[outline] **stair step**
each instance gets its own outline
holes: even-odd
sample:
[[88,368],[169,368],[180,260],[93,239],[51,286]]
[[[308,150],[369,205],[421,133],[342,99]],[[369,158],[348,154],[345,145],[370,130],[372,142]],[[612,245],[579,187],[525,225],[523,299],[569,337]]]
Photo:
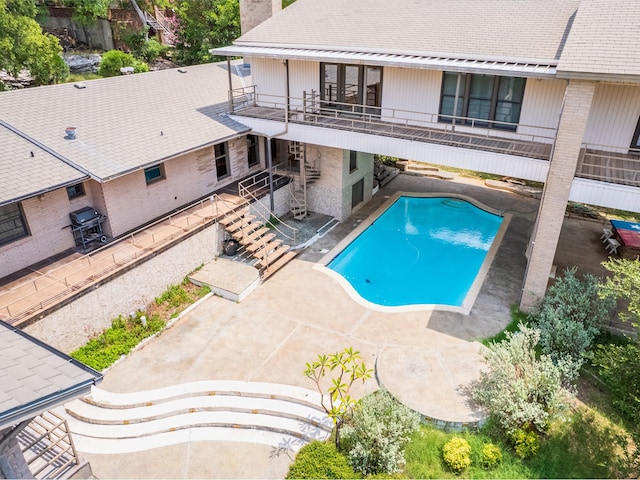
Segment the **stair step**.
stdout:
[[278,239],[272,241],[267,244],[262,248],[254,252],[253,255],[256,258],[261,259],[268,255],[272,252],[282,244],[282,240]]
[[274,263],[264,270],[262,272],[261,276],[263,280],[265,280],[277,271],[284,266],[297,255],[298,251],[289,251]]
[[241,242],[246,245],[247,244],[255,243],[259,239],[266,234],[270,232],[269,228],[263,226],[263,227],[260,228],[252,232],[241,239]]
[[235,222],[225,226],[225,230],[230,233],[232,233],[245,227],[253,221],[255,217],[251,215],[243,217]]
[[241,241],[249,234],[263,227],[262,223],[257,222],[255,223],[251,223],[232,234],[233,238],[237,240]]
[[246,248],[248,252],[252,253],[264,247],[265,245],[276,237],[276,235],[272,233],[269,233],[259,238],[255,240],[257,241],[251,243],[247,243]]
[[274,263],[277,259],[283,255],[291,248],[287,245],[282,245],[277,248],[272,252],[262,258],[258,264],[258,268],[268,268],[269,265]]
[[236,222],[249,213],[249,208],[248,206],[236,211],[230,212],[225,216],[219,220],[219,224],[220,223],[225,226]]

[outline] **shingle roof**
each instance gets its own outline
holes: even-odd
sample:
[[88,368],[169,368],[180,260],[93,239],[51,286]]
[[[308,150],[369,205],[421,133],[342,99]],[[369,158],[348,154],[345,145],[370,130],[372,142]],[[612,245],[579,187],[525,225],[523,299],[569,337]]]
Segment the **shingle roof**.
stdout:
[[636,0],[582,0],[558,64],[558,75],[567,77],[576,76],[585,78],[592,74],[606,74],[608,78],[618,78],[624,80],[626,76],[640,76],[640,3]]
[[102,375],[21,331],[0,320],[0,415],[0,429],[13,425],[79,396],[89,393],[91,386],[102,381]]
[[53,189],[79,182],[88,176],[61,161],[53,155],[10,130],[0,123],[0,205],[8,203]]
[[[246,132],[249,128],[220,114],[228,109],[228,76],[225,63],[204,65],[88,81],[83,83],[86,88],[77,88],[72,84],[39,87],[0,93],[0,119],[42,143],[100,180],[106,180],[155,163],[201,146],[219,142]],[[65,139],[65,127],[77,127],[77,139],[72,141]],[[241,86],[242,77],[232,74],[234,87]]]
[[406,54],[416,53],[437,56],[500,60],[537,61],[545,62],[558,59],[567,29],[578,6],[579,0],[351,0],[297,0],[296,2],[239,38],[234,44],[241,45],[285,46],[383,53]]

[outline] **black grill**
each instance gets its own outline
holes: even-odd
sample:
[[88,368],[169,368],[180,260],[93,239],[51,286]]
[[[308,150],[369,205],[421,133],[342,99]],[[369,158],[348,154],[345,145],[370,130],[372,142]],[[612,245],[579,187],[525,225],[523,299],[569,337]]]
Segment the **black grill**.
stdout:
[[72,231],[76,245],[80,247],[86,248],[87,244],[96,241],[104,243],[108,240],[102,229],[102,223],[106,220],[106,216],[102,215],[92,207],[87,206],[81,209],[69,213],[72,224]]

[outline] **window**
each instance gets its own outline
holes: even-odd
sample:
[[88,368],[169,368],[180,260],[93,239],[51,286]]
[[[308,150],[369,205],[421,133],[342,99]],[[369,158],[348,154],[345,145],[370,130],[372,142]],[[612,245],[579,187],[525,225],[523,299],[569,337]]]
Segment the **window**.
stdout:
[[165,178],[163,164],[150,167],[144,169],[145,178],[147,185]]
[[349,162],[349,173],[352,173],[357,170],[357,152],[355,151],[350,151]]
[[359,181],[352,185],[352,201],[351,203],[352,209],[363,201],[364,185],[364,179],[360,179]]
[[0,246],[10,242],[29,235],[26,222],[21,207],[19,203],[7,204],[9,205],[0,206]]
[[225,143],[214,145],[214,151],[216,167],[216,174],[218,179],[224,178],[229,175],[229,170],[227,150],[227,144]]
[[630,147],[631,152],[629,153],[636,153],[640,154],[640,118],[636,127],[636,129]]
[[84,187],[82,183],[78,183],[70,186],[67,186],[66,189],[68,197],[70,200],[77,197],[84,196],[85,192]]
[[247,135],[248,155],[248,166],[251,167],[259,164],[260,158],[259,159],[258,141],[258,137],[254,135]]
[[443,79],[439,122],[453,122],[455,117],[468,117],[466,118],[455,118],[455,123],[492,128],[511,130],[516,130],[520,115],[525,84],[525,79],[516,77],[504,77],[480,74],[469,74],[449,72],[444,72]]
[[321,63],[321,97],[326,106],[355,113],[361,113],[363,104],[365,113],[373,115],[380,115],[381,97],[382,67]]

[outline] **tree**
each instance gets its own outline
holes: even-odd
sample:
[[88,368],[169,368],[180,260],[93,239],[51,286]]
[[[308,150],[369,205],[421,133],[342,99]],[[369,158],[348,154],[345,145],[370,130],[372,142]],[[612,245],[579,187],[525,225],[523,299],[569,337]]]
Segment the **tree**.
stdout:
[[640,259],[634,259],[636,260],[611,258],[602,264],[607,270],[613,273],[613,277],[608,277],[601,289],[601,293],[604,298],[611,297],[624,300],[628,302],[627,311],[620,313],[620,320],[633,322],[634,326],[639,326],[640,320]]
[[179,24],[177,34],[178,42],[176,46],[176,59],[178,63],[187,65],[205,63],[220,59],[209,52],[210,49],[229,45],[240,35],[240,19],[239,0],[191,0],[183,1],[179,4],[176,12],[179,19]]
[[562,385],[562,369],[554,363],[550,357],[542,355],[538,358],[535,350],[540,338],[540,331],[519,324],[520,332],[506,332],[507,339],[491,346],[485,355],[487,370],[482,372],[479,380],[472,390],[472,397],[495,418],[508,436],[513,436],[518,430],[535,428],[538,432],[543,432],[547,429],[552,418],[567,407],[566,403],[569,393]]
[[63,5],[74,8],[73,19],[81,25],[88,25],[93,23],[100,17],[106,18],[107,17],[110,0],[65,0]]
[[28,69],[36,85],[59,83],[68,75],[68,68],[60,55],[62,49],[57,38],[52,35],[44,33],[34,18],[37,12],[34,0],[0,0],[0,69],[4,69],[12,76],[17,76],[22,69]]
[[[329,417],[333,420],[336,427],[335,443],[338,450],[340,446],[340,428],[352,415],[356,401],[350,395],[350,388],[356,380],[365,381],[371,377],[372,370],[368,369],[361,360],[360,351],[354,351],[352,347],[348,347],[341,352],[329,355],[318,355],[317,360],[311,363],[307,362],[304,375],[313,380],[321,396],[321,405]],[[328,372],[332,372],[338,370],[338,376],[331,380],[331,385],[327,387],[325,392],[322,380]]]

